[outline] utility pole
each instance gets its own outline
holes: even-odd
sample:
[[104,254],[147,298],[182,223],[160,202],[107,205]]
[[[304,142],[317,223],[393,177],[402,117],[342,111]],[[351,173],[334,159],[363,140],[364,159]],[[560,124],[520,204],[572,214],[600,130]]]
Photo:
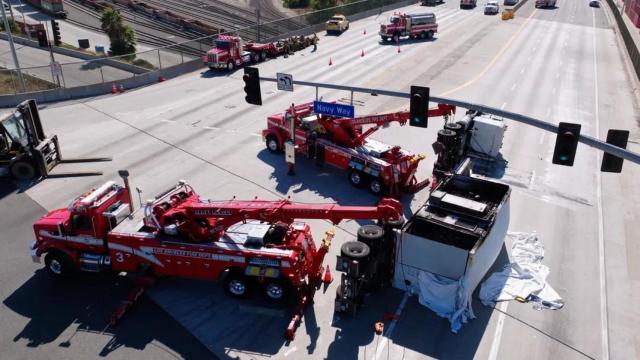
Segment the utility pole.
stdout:
[[4,6],[0,6],[1,11],[2,13],[3,21],[9,42],[14,61],[14,64],[18,74],[19,81],[21,88],[21,92],[25,92],[26,88],[23,76],[22,75],[19,63],[14,44],[13,39],[5,11]]
[[260,0],[258,0],[257,3],[256,18],[257,16],[257,40],[256,40],[259,44],[260,40],[260,25],[261,9]]

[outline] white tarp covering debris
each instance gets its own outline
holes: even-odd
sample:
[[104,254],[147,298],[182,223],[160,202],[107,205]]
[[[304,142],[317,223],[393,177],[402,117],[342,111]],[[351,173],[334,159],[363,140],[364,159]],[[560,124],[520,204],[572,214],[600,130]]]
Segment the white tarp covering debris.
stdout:
[[541,263],[544,256],[544,249],[535,232],[531,233],[516,232],[507,234],[513,241],[511,252],[512,263],[506,265],[502,271],[494,273],[481,285],[479,296],[481,301],[487,306],[495,306],[495,302],[516,299],[516,298],[534,302],[534,308],[539,310],[543,308],[554,309],[560,309],[564,304],[560,296],[546,281],[550,269]]
[[461,328],[462,324],[475,317],[471,305],[471,291],[465,287],[464,279],[456,281],[427,272],[419,272],[418,278],[419,292],[419,303],[433,310],[436,314],[449,320],[451,325],[451,331],[455,333]]

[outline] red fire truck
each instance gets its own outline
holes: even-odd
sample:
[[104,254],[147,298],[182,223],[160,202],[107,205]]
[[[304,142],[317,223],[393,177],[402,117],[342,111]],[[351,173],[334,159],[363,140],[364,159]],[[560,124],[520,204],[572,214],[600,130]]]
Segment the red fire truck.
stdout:
[[[143,207],[134,212],[125,171],[125,186],[119,186],[112,181],[82,194],[66,207],[49,212],[34,224],[35,240],[31,247],[33,260],[38,262],[43,254],[47,271],[56,276],[65,276],[77,270],[92,272],[108,271],[149,274],[154,277],[173,276],[223,281],[225,291],[233,297],[245,297],[253,290],[260,290],[270,300],[277,301],[285,298],[288,293],[298,293],[297,309],[286,333],[287,338],[293,338],[305,307],[311,300],[321,280],[322,263],[333,236],[330,230],[320,247],[316,248],[309,225],[295,219],[327,219],[336,224],[345,219],[377,219],[384,222],[397,221],[402,215],[401,203],[393,199],[384,199],[376,206],[364,207],[329,204],[294,204],[288,201],[238,200],[214,201],[201,198],[188,184],[181,182],[161,193]],[[113,315],[120,318],[130,304],[126,304]],[[134,300],[142,291],[136,290]]]
[[436,17],[434,13],[414,14],[408,14],[394,13],[394,15],[390,16],[386,24],[381,24],[379,34],[384,42],[391,39],[395,42],[399,41],[401,37],[420,38],[425,39],[432,38],[438,29],[438,25],[436,21]]
[[[424,156],[412,154],[398,146],[393,146],[367,138],[380,128],[396,121],[403,125],[409,120],[410,112],[401,112],[352,118],[337,118],[313,113],[313,103],[294,106],[282,113],[270,116],[267,120],[267,128],[261,132],[268,150],[275,153],[282,151],[286,141],[290,139],[292,124],[295,128],[295,139],[296,151],[316,161],[319,165],[326,163],[348,172],[350,183],[356,187],[367,186],[371,192],[377,195],[399,196],[406,191],[416,192],[430,183],[428,179],[418,181],[416,177],[417,166]],[[455,112],[455,106],[441,104],[427,112],[429,117],[442,116],[447,117]],[[367,130],[363,130],[363,125],[374,125]]]

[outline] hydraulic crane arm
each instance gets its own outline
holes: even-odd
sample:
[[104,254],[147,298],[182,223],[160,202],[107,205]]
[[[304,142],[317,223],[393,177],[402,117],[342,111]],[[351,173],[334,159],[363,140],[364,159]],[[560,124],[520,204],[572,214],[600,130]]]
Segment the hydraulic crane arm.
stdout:
[[204,241],[218,238],[228,227],[239,222],[249,220],[258,220],[270,223],[282,222],[290,224],[297,219],[326,219],[336,224],[345,219],[375,219],[387,222],[397,220],[402,217],[402,206],[397,200],[388,198],[382,199],[377,206],[345,206],[334,204],[296,204],[287,200],[273,201],[257,200],[240,200],[214,201],[202,200],[190,187],[180,184],[172,190],[157,197],[158,201],[148,204],[145,210],[145,224],[154,227],[159,230],[168,226],[176,226],[178,230],[186,234],[195,241]]
[[[408,111],[394,113],[374,115],[352,118],[336,118],[320,117],[319,121],[325,129],[333,134],[333,138],[335,142],[341,145],[353,148],[354,147],[361,146],[365,139],[380,128],[388,125],[393,122],[397,122],[401,125],[405,125],[411,115]],[[435,107],[428,110],[427,117],[449,116],[455,113],[455,106],[441,103]],[[361,125],[376,125],[363,132],[361,130]]]

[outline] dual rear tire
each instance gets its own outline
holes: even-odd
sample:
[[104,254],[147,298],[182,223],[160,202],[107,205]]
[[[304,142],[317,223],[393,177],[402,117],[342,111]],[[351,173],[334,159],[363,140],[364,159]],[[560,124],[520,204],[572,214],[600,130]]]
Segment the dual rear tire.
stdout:
[[225,293],[231,297],[243,299],[248,297],[257,291],[261,291],[266,299],[271,302],[283,302],[288,298],[291,292],[290,286],[284,281],[280,279],[267,279],[264,284],[257,284],[254,279],[239,272],[231,272],[226,277],[223,284]]
[[385,194],[387,190],[385,185],[380,178],[375,177],[371,177],[357,170],[353,169],[349,173],[349,181],[351,185],[357,188],[361,188],[367,186],[370,192],[377,196],[381,196]]

